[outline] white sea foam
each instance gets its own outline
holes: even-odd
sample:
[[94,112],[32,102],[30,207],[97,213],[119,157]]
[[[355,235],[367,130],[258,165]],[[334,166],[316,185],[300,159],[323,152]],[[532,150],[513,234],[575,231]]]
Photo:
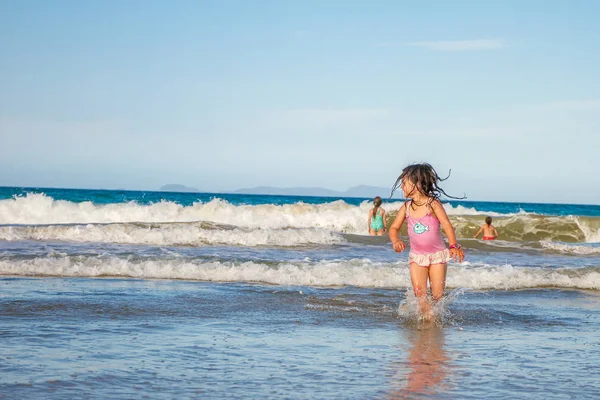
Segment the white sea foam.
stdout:
[[[191,222],[206,221],[249,229],[315,228],[354,234],[366,234],[367,216],[372,204],[366,200],[356,207],[341,200],[318,204],[299,203],[279,205],[268,204],[256,205],[234,205],[222,199],[194,203],[188,206],[166,201],[144,205],[133,202],[126,203],[96,204],[89,202],[77,203],[54,199],[41,193],[30,193],[25,196],[0,201],[0,225],[13,224],[35,225],[46,224],[130,223]],[[473,208],[444,204],[445,208],[452,221],[459,237],[472,235],[481,223],[477,216],[490,215],[501,217],[494,222],[502,231],[503,239],[514,241],[535,241],[539,240],[600,242],[600,218],[587,218],[571,216],[545,216],[524,213],[500,214],[479,211]],[[383,206],[389,212],[395,212],[404,203],[394,202]]]
[[[135,261],[131,259],[54,255],[44,258],[9,260],[0,260],[0,275],[90,277],[110,276],[155,279],[179,279],[222,282],[258,282],[279,285],[322,286],[348,286],[405,289],[410,287],[409,270],[405,262],[391,263],[376,263],[364,258],[347,261],[287,262],[271,265],[254,262],[233,263],[223,262],[205,262],[186,259],[159,259]],[[464,264],[451,266],[448,271],[447,288],[467,288],[477,290],[502,290],[551,287],[600,290],[600,267],[574,268],[551,268],[481,265]]]
[[[497,217],[511,215],[516,215],[514,214],[503,214],[494,212],[486,211],[479,211],[472,207],[466,207],[459,205],[453,206],[445,202],[444,209],[448,215],[474,216],[488,216]],[[519,214],[524,213],[522,210]]]
[[209,245],[262,246],[298,246],[316,244],[329,245],[345,243],[345,239],[340,234],[321,228],[275,229],[243,229],[239,228],[229,229],[205,229],[201,223],[174,223],[146,224],[121,223],[115,224],[55,225],[29,226],[0,226],[0,240],[14,241],[27,240],[85,242],[159,245],[190,245],[194,246]]
[[[352,233],[363,232],[366,224],[366,216],[372,205],[367,200],[358,206],[351,205],[341,200],[320,204],[309,204],[301,202],[282,205],[234,205],[221,199],[214,199],[208,202],[197,202],[189,206],[183,206],[173,202],[165,201],[148,205],[141,205],[135,202],[104,204],[95,204],[91,202],[76,203],[62,200],[56,200],[42,193],[29,193],[25,196],[0,201],[0,224],[51,224],[141,222],[175,222],[208,221],[252,228],[316,227]],[[465,207],[446,204],[445,207],[449,215],[472,215],[489,214]],[[388,211],[395,211],[404,203],[394,202],[386,205]]]
[[600,219],[596,219],[594,224],[589,221],[585,221],[580,219],[576,217],[572,217],[575,222],[584,234],[586,238],[586,242],[591,243],[600,243]]
[[540,244],[544,248],[566,253],[581,255],[589,255],[600,254],[600,247],[580,245],[562,243],[558,243],[545,241],[541,241]]
[[148,205],[141,205],[134,202],[100,205],[89,202],[77,203],[53,199],[43,194],[27,194],[29,195],[0,201],[0,224],[62,224],[87,223],[160,222],[182,222],[207,221],[249,228],[266,228],[277,229],[289,227],[304,228],[320,228],[348,232],[364,232],[366,223],[366,216],[370,207],[367,201],[359,206],[354,206],[341,201],[313,205],[300,202],[295,204],[277,205],[235,205],[220,199],[214,199],[205,203],[197,202],[189,206],[183,206],[173,202],[165,201]]

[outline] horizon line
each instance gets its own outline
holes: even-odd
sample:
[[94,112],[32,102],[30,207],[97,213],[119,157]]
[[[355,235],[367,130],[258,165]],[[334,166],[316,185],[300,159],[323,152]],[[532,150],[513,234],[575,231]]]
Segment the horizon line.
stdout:
[[[368,199],[371,197],[338,196],[300,195],[260,194],[253,194],[235,193],[224,191],[219,192],[207,191],[194,191],[184,192],[141,189],[109,188],[87,188],[65,187],[39,186],[12,186],[0,185],[0,189],[5,188],[36,189],[74,190],[103,191],[147,192],[164,193],[195,194],[222,194],[233,195],[256,196],[300,197],[316,197],[339,198],[337,197],[354,198]],[[583,206],[591,206],[600,207],[600,204],[588,203],[547,202],[533,201],[517,201],[513,200],[509,201],[491,200],[453,199],[441,199],[446,202],[489,203],[527,204],[539,204],[560,205]],[[395,198],[391,200],[407,200],[403,198]],[[7,199],[0,199],[1,201]]]

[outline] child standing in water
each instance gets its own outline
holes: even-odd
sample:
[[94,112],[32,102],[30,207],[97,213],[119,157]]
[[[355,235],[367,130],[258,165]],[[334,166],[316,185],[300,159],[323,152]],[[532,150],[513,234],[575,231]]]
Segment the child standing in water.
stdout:
[[[427,292],[428,280],[430,286],[434,303],[444,295],[446,278],[447,262],[452,259],[459,262],[464,261],[464,253],[457,241],[453,227],[439,199],[441,195],[449,196],[438,185],[438,181],[443,181],[431,165],[425,163],[410,165],[403,169],[392,190],[392,195],[399,186],[403,191],[404,198],[409,199],[406,203],[402,205],[389,231],[389,236],[396,252],[401,252],[407,247],[398,237],[398,233],[406,218],[407,221],[409,241],[411,249],[409,254],[410,274],[414,293],[418,300],[421,315],[428,319],[432,317],[433,313]],[[449,244],[449,250],[445,245],[441,235],[440,227],[444,230]]]
[[488,216],[485,220],[485,224],[482,225],[479,230],[475,235],[474,238],[477,238],[478,235],[483,232],[483,240],[493,240],[495,239],[499,236],[497,232],[495,227],[492,224],[492,218]]
[[385,214],[385,210],[380,207],[382,203],[381,197],[377,196],[373,200],[374,207],[370,210],[368,220],[368,227],[370,235],[382,236],[387,229],[387,224]]

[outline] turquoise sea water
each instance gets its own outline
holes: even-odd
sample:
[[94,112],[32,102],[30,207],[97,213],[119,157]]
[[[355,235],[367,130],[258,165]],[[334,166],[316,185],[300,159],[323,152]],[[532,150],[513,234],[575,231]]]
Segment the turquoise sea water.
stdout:
[[[301,202],[309,204],[318,204],[341,200],[352,205],[358,205],[365,201],[373,200],[364,198],[340,198],[305,196],[244,195],[240,194],[212,193],[192,193],[145,191],[108,190],[39,188],[0,187],[0,199],[9,199],[15,196],[23,196],[29,193],[43,193],[56,200],[63,200],[77,203],[89,201],[95,204],[124,203],[134,201],[140,204],[149,204],[164,201],[170,201],[184,206],[188,206],[200,201],[206,202],[216,198],[222,199],[234,205],[247,204],[251,205],[270,204],[280,205]],[[473,207],[481,211],[490,211],[500,213],[515,213],[520,211],[548,215],[567,215],[600,216],[600,205],[555,204],[533,203],[499,202],[452,201],[448,202],[453,205],[461,205],[465,207]],[[387,194],[382,192],[381,197],[386,198]]]

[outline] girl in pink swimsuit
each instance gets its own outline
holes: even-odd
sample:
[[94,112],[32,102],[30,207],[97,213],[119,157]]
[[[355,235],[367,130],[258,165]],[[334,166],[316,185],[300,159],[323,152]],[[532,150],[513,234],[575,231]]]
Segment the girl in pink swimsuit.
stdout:
[[[434,302],[438,300],[444,295],[447,266],[447,262],[453,259],[459,262],[464,261],[464,253],[457,241],[453,227],[439,199],[441,195],[452,198],[443,191],[437,184],[446,179],[441,179],[431,165],[425,163],[410,165],[403,169],[402,173],[395,183],[392,193],[399,187],[403,190],[404,198],[410,199],[402,205],[389,231],[389,235],[395,251],[401,252],[407,247],[398,237],[398,233],[406,218],[410,247],[409,260],[411,281],[415,296],[419,299],[420,313],[427,318],[432,318],[432,309],[427,294],[428,280]],[[449,244],[449,250],[445,245],[441,235],[441,229],[445,231]]]

